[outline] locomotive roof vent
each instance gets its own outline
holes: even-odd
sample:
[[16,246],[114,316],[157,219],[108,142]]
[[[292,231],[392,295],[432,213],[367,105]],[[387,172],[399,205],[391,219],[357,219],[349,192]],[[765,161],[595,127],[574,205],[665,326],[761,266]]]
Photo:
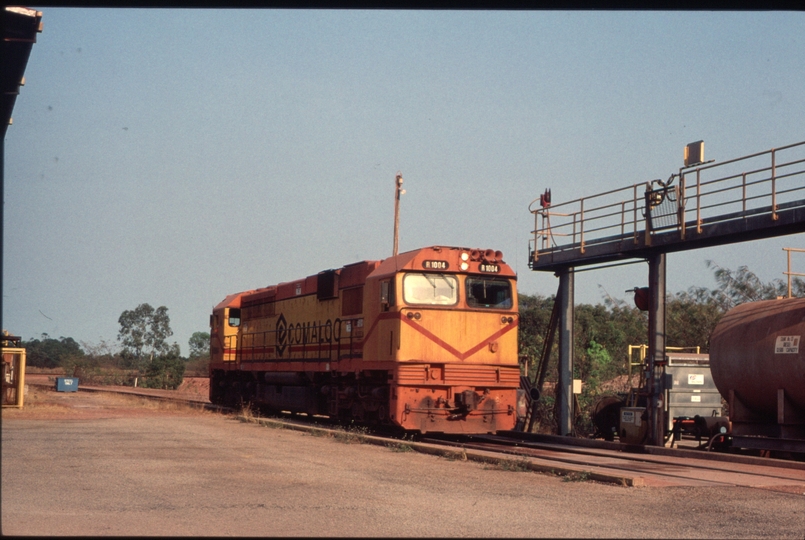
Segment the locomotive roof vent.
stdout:
[[333,299],[338,297],[338,281],[339,274],[337,270],[331,269],[320,272],[317,276],[317,298],[319,301]]

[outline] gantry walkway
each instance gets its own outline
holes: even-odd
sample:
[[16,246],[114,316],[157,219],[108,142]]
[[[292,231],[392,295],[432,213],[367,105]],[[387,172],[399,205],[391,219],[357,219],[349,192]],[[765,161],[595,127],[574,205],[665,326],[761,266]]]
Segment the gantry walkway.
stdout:
[[797,143],[714,164],[705,163],[682,169],[667,181],[655,180],[555,205],[535,206],[541,199],[533,201],[529,207],[535,219],[533,237],[529,242],[531,270],[556,271],[564,268],[604,263],[630,258],[645,258],[657,253],[666,253],[805,232],[805,141]]

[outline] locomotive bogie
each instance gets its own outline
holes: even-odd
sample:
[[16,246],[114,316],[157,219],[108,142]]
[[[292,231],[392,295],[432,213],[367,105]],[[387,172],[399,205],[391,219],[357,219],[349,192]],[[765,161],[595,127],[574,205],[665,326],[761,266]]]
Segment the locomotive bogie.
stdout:
[[512,429],[515,421],[516,393],[507,388],[493,389],[478,387],[419,386],[415,387],[397,387],[394,391],[395,398],[390,405],[397,423],[406,430],[415,430],[422,433],[431,432],[456,433],[490,433],[504,429]]

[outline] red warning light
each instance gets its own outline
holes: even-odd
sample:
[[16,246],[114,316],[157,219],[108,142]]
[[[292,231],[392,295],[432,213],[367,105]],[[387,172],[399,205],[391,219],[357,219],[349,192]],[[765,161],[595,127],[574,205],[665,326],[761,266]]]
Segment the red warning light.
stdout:
[[546,208],[550,207],[551,201],[551,193],[550,189],[546,189],[544,193],[545,194],[540,195],[540,203],[541,207]]

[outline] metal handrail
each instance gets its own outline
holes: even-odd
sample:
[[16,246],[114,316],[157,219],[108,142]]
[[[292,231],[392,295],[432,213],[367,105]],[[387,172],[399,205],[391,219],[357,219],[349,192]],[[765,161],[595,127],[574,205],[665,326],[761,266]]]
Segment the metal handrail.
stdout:
[[[286,347],[303,347],[301,351],[288,352],[285,356],[264,354],[255,356],[254,352],[263,349],[276,349],[278,329],[246,333],[226,337],[226,350],[234,350],[234,353],[224,353],[224,361],[249,362],[282,361],[301,361],[312,360],[319,361],[323,359],[334,360],[357,354],[356,345],[363,341],[363,336],[357,337],[355,330],[359,318],[340,319],[342,324],[347,323],[353,325],[353,330],[348,335],[326,341],[306,341],[304,335],[301,343],[289,343]],[[325,330],[326,324],[310,326],[320,332]],[[273,335],[275,339],[268,339]]]
[[[691,238],[686,230],[692,226],[692,232],[701,233],[703,224],[719,221],[720,217],[730,220],[741,219],[743,214],[767,213],[776,221],[780,206],[801,200],[805,202],[805,181],[797,182],[805,176],[805,141],[792,144],[717,163],[700,165],[684,170],[671,178],[679,178],[678,206],[676,227],[682,239]],[[648,218],[653,204],[648,209],[644,193],[663,191],[665,185],[657,179],[557,204],[546,207],[535,207],[536,199],[529,204],[529,210],[534,216],[534,226],[529,244],[532,264],[543,253],[552,253],[576,250],[583,254],[586,248],[592,245],[623,241],[631,237],[637,245],[642,231],[648,244],[652,235],[667,232],[667,227],[660,231],[649,230]],[[736,206],[736,212],[728,217],[722,210],[732,205]],[[733,168],[743,163],[748,166],[739,172]],[[764,163],[757,163],[756,159],[771,159]]]

